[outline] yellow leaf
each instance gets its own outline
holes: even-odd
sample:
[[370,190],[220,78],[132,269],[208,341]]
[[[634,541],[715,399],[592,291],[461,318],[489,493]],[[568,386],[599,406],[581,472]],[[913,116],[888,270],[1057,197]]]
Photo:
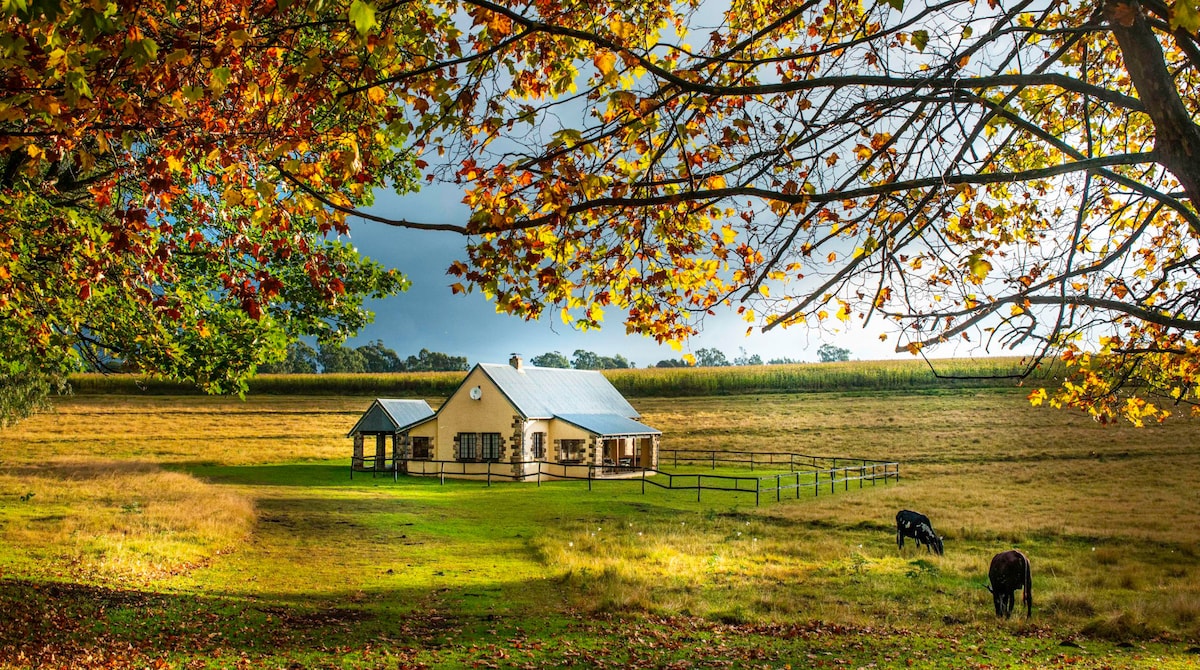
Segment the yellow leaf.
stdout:
[[602,76],[605,82],[611,84],[616,78],[615,66],[617,59],[616,54],[610,51],[600,51],[593,56],[593,62]]
[[694,354],[690,353],[686,353],[682,355],[682,360],[690,366],[695,366],[696,360]]
[[633,35],[636,30],[636,26],[630,23],[627,23],[618,18],[614,18],[609,24],[609,26],[615,35],[624,40],[628,40]]
[[601,74],[606,75],[613,70],[616,62],[616,54],[610,51],[605,50],[596,53],[592,59]]
[[1043,389],[1039,389],[1029,394],[1028,399],[1033,406],[1040,406],[1047,397],[1047,392]]
[[968,263],[970,272],[977,283],[985,279],[992,269],[993,265],[980,254],[973,254],[969,259]]
[[374,104],[381,104],[387,99],[387,93],[383,88],[378,86],[373,86],[367,90],[369,101]]
[[840,307],[837,316],[840,320],[844,322],[848,322],[851,316],[850,307],[847,303],[839,301]]

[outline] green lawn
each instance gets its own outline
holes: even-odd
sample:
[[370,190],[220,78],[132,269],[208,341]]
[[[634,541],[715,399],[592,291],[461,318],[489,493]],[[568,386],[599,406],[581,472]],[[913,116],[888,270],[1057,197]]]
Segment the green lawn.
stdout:
[[[901,460],[902,482],[754,504],[754,494],[662,490],[628,481],[519,483],[349,477],[347,429],[369,398],[151,398],[80,396],[0,436],[0,667],[454,667],[637,666],[762,667],[1197,667],[1200,626],[1197,545],[1200,511],[1192,475],[1200,464],[1200,423],[1181,421],[1144,430],[1099,427],[1077,416],[1027,407],[1019,393],[975,392],[919,396],[790,395],[638,401],[637,406],[670,446],[791,451]],[[984,583],[989,556],[1016,545],[1030,556],[1034,569],[1034,618],[996,621]],[[947,541],[944,558],[896,548],[893,517],[904,507],[928,512]]]

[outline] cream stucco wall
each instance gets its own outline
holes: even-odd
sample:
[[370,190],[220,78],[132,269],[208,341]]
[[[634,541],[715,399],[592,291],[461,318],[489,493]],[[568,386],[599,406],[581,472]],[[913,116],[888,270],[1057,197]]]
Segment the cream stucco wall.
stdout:
[[[466,380],[440,409],[437,421],[436,458],[442,460],[455,460],[455,437],[460,433],[500,433],[502,447],[501,460],[511,460],[514,450],[520,447],[514,435],[521,425],[513,425],[519,420],[517,410],[500,391],[481,368],[475,368],[468,376]],[[470,390],[476,387],[480,388],[480,398],[476,401],[470,397]]]

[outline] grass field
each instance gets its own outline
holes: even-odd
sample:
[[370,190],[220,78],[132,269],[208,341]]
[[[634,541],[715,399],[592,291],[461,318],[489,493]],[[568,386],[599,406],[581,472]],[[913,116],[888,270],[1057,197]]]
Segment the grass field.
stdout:
[[[651,489],[644,497],[636,482],[515,484],[348,477],[349,428],[371,399],[364,397],[252,396],[246,401],[204,397],[83,395],[59,400],[57,409],[0,434],[0,667],[692,667],[1104,667],[1188,668],[1200,666],[1199,501],[1200,422],[1181,420],[1145,429],[1103,427],[1076,415],[1028,406],[1021,391],[957,390],[918,394],[780,394],[638,399],[644,421],[664,431],[664,448],[796,452],[902,461],[901,483],[754,506],[753,494],[695,495]],[[990,555],[1016,545],[1030,556],[1034,572],[1034,618],[997,621],[983,584]],[[901,507],[925,511],[945,537],[945,557],[896,550],[893,517]]]

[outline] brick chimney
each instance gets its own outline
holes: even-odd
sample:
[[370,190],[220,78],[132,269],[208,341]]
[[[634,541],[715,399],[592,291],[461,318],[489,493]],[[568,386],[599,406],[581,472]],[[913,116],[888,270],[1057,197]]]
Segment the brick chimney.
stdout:
[[523,364],[521,356],[519,353],[514,353],[510,355],[509,363],[515,370],[521,371],[523,367]]

